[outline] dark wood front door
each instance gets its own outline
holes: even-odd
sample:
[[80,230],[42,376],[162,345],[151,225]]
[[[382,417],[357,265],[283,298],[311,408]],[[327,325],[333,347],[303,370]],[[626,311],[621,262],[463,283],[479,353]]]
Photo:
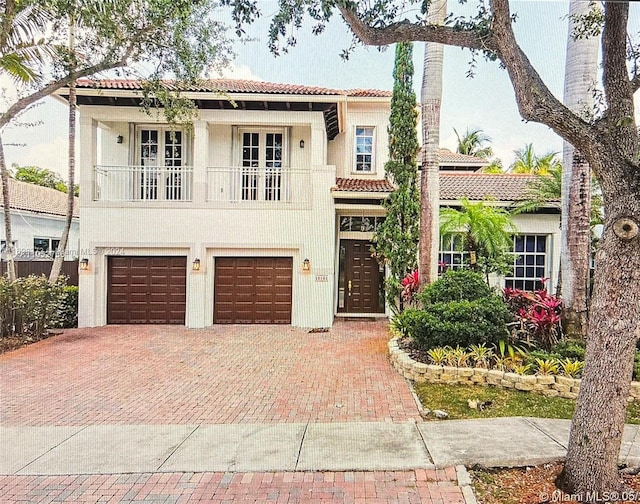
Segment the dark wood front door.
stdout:
[[214,303],[214,323],[225,324],[291,324],[293,267],[292,258],[262,257],[222,257],[215,259]]
[[136,257],[114,256],[108,259],[107,324],[184,324],[186,307],[186,282],[187,262],[186,257]]
[[384,313],[383,275],[377,262],[371,253],[371,242],[364,240],[340,240],[340,269],[338,311],[348,313]]

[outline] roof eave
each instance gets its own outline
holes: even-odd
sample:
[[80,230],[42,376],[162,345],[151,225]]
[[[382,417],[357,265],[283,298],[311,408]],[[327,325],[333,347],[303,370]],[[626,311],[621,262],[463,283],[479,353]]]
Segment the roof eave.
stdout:
[[332,189],[332,195],[334,199],[384,199],[389,196],[390,192],[374,191],[352,191],[344,190]]

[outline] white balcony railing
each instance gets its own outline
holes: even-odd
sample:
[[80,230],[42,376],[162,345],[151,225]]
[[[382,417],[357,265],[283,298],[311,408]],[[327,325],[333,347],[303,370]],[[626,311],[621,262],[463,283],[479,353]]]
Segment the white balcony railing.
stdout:
[[310,201],[311,178],[309,170],[297,169],[286,167],[209,167],[207,171],[207,200],[215,202],[229,202],[248,203],[252,202],[279,203],[306,203]]
[[95,168],[94,200],[101,201],[191,201],[192,197],[193,173],[193,167],[180,166],[176,167],[164,166],[112,166],[100,165]]

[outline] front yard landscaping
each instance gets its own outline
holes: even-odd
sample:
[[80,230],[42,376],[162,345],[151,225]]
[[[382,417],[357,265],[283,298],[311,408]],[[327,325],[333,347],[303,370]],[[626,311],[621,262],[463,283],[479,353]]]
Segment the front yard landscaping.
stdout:
[[[454,385],[427,383],[415,384],[415,390],[424,408],[431,410],[441,410],[447,412],[450,419],[480,418],[487,418],[517,416],[524,416],[561,419],[571,419],[575,408],[575,400],[558,397],[548,397],[538,394],[489,386],[467,385]],[[637,400],[629,404],[627,411],[627,423],[634,424],[640,424],[640,404]],[[428,419],[435,418],[428,415]]]
[[77,327],[78,286],[66,286],[66,277],[61,277],[55,284],[50,284],[46,276],[31,276],[19,278],[12,282],[4,277],[0,277],[0,353],[8,352],[43,339],[58,333],[61,328]]

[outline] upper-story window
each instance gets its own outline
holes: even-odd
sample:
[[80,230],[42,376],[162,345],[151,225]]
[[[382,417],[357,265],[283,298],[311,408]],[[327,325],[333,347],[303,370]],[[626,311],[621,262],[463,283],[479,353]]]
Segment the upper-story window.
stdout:
[[240,189],[240,199],[246,201],[280,201],[286,199],[286,191],[287,185],[286,172],[283,172],[285,153],[285,133],[283,129],[277,130],[254,129],[254,130],[241,130],[241,159],[242,171]]
[[357,126],[355,132],[355,172],[362,173],[370,173],[374,171],[374,137],[375,131],[374,127]]
[[185,174],[183,168],[186,164],[186,154],[185,135],[183,131],[163,128],[141,128],[139,131],[138,158],[140,166],[144,168],[140,172],[138,199],[147,200],[181,200],[186,198]]

